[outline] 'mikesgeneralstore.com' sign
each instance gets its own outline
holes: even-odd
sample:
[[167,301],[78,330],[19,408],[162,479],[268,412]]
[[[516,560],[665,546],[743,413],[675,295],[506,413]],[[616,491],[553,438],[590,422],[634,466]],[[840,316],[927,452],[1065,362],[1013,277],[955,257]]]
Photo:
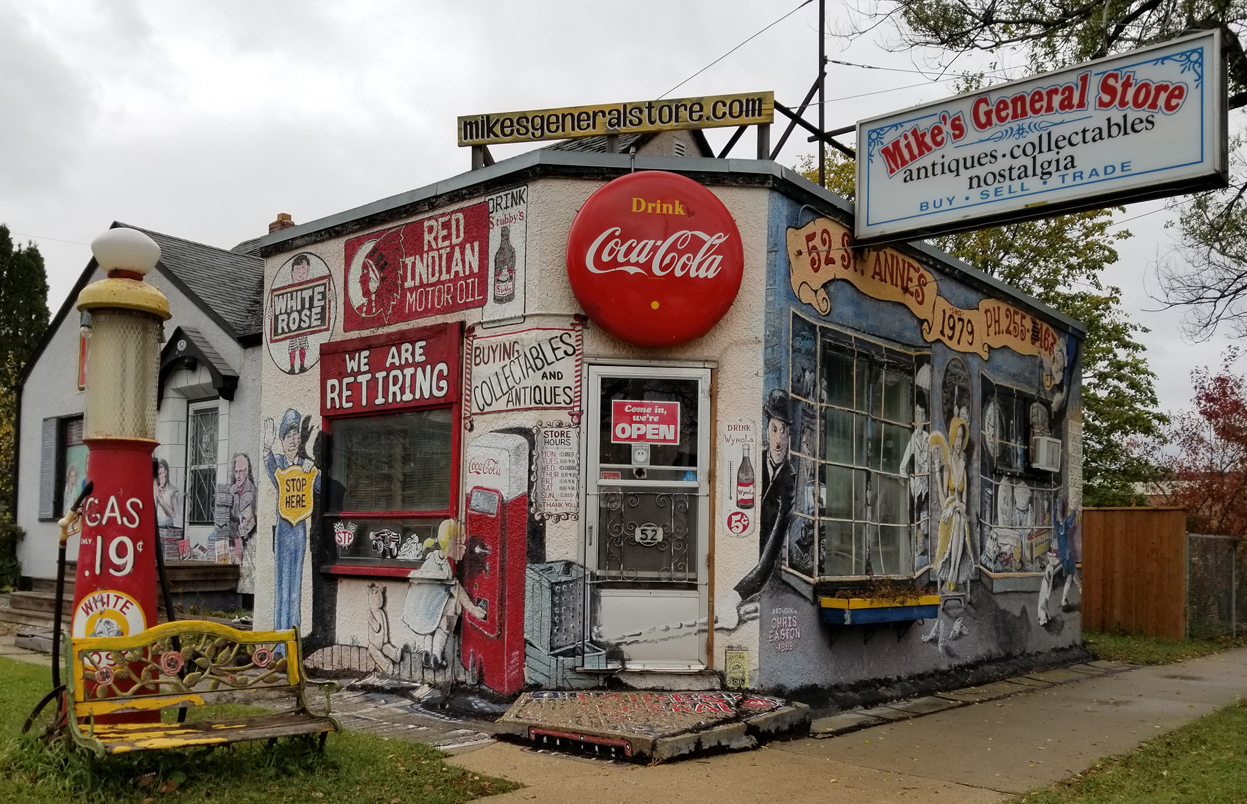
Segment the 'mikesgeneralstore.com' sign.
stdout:
[[774,97],[772,91],[742,94],[647,101],[466,116],[458,117],[458,145],[466,146],[573,138],[597,135],[633,133],[772,123],[774,115]]
[[1219,32],[1211,31],[1182,39],[858,123],[856,236],[858,243],[909,238],[1107,205],[1116,200],[1142,200],[1226,184],[1226,129]]

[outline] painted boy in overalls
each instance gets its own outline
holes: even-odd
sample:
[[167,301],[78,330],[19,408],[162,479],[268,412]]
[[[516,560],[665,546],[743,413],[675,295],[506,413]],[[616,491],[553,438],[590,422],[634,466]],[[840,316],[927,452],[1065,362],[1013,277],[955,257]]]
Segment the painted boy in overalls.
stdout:
[[[309,455],[314,446],[318,433],[316,426],[310,427],[306,438],[302,438],[301,415],[293,409],[288,409],[283,416],[279,427],[275,429],[271,418],[264,422],[265,466],[277,492],[277,520],[275,540],[275,588],[274,629],[281,630],[300,624],[303,566],[308,543],[307,530],[314,500],[320,489],[320,475]],[[280,438],[280,452],[274,451]]]

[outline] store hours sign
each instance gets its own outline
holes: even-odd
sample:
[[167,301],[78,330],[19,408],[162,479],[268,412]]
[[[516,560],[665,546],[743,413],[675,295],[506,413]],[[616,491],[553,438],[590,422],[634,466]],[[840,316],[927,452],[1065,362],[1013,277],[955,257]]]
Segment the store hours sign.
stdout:
[[1214,30],[1092,62],[858,123],[856,240],[861,244],[950,232],[1071,211],[1225,186],[1227,178],[1225,102],[1218,31]]

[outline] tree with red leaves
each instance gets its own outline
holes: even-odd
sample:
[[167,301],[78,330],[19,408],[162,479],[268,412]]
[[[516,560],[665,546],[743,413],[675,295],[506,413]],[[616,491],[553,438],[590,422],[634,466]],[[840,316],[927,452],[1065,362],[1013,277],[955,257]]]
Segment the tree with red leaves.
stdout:
[[1170,447],[1165,463],[1170,479],[1163,483],[1165,493],[1161,496],[1166,504],[1182,506],[1188,511],[1189,532],[1240,537],[1247,536],[1247,379],[1233,369],[1242,354],[1242,349],[1231,347],[1223,353],[1220,367],[1215,373],[1207,367],[1196,368],[1191,375],[1194,388],[1194,409],[1183,412],[1172,419],[1169,436]]

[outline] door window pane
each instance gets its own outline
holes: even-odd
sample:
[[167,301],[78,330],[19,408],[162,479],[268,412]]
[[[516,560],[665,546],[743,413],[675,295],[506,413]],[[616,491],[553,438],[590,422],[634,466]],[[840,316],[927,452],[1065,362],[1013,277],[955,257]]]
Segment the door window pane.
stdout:
[[698,380],[689,379],[641,378],[625,377],[601,377],[599,443],[601,466],[630,466],[632,462],[632,443],[614,443],[612,435],[612,410],[614,401],[658,401],[679,403],[678,444],[652,444],[650,452],[650,467],[677,467],[694,469],[698,466],[697,417],[699,407]]

